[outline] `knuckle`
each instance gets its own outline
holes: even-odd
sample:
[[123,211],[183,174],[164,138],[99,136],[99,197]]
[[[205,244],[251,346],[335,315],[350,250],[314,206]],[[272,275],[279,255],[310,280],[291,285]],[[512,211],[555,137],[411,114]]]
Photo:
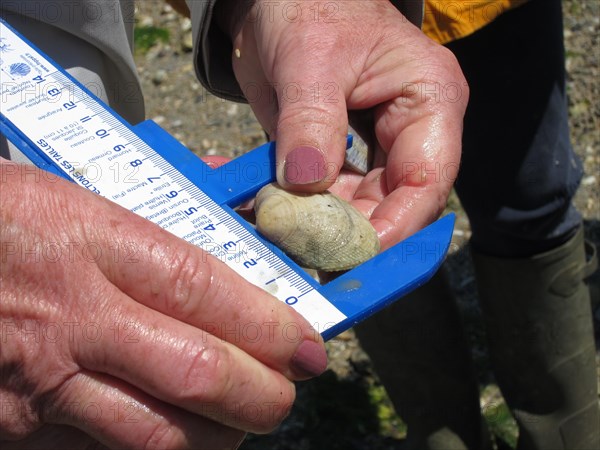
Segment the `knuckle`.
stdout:
[[439,53],[439,60],[443,69],[443,73],[442,77],[445,82],[451,82],[459,84],[468,92],[468,84],[457,59],[453,52],[446,47],[440,46],[437,50]]
[[341,114],[334,108],[329,105],[314,103],[301,105],[292,103],[289,107],[281,109],[277,125],[277,130],[296,130],[295,133],[299,132],[301,127],[304,136],[314,136],[316,140],[320,140],[326,137],[333,137],[341,139],[345,139],[347,128],[347,118],[345,111]]
[[194,357],[188,362],[183,376],[181,394],[184,400],[191,400],[211,404],[222,404],[226,399],[233,386],[232,379],[234,376],[232,369],[231,354],[225,345],[216,346],[192,349],[186,354],[194,354]]
[[433,58],[432,65],[437,66],[437,70],[433,70],[433,72],[439,79],[442,83],[457,83],[466,88],[469,88],[458,61],[454,53],[447,48],[442,46],[436,46],[435,50],[429,56]]
[[297,123],[300,121],[310,120],[310,123],[315,123],[321,126],[332,127],[337,123],[336,117],[332,113],[332,109],[322,104],[302,104],[304,105],[291,104],[289,107],[281,110],[278,122],[279,129],[285,127],[288,122]]
[[166,313],[172,316],[184,320],[188,319],[196,314],[200,308],[199,301],[201,300],[200,296],[208,292],[213,279],[212,266],[208,261],[205,253],[194,248],[188,248],[187,245],[185,250],[176,254],[175,259],[171,264],[170,280],[168,285],[171,286],[171,292],[165,296],[165,309]]
[[162,421],[151,429],[145,442],[142,448],[146,450],[159,450],[169,448],[180,448],[181,446],[176,436],[175,430],[173,425],[167,422],[162,422]]
[[[422,53],[416,60],[418,77],[417,81],[424,85],[434,85],[443,88],[454,86],[460,89],[461,93],[468,93],[468,84],[466,80],[456,57],[449,49],[434,43],[431,43],[427,51]],[[460,95],[466,103],[467,97],[463,95]],[[433,97],[423,97],[430,100]]]

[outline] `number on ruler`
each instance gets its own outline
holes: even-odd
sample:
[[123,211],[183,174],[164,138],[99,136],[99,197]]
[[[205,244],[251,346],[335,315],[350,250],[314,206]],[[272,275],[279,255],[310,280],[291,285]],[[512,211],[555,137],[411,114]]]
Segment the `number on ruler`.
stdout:
[[107,130],[103,129],[100,129],[96,131],[96,135],[102,139],[107,137],[111,135],[110,134]]
[[286,298],[285,303],[289,305],[293,305],[297,303],[298,302],[298,298],[294,296],[289,296],[291,297]]
[[236,244],[236,243],[232,241],[228,241],[230,242],[225,243],[222,245],[225,250],[229,250],[231,247],[235,248]]

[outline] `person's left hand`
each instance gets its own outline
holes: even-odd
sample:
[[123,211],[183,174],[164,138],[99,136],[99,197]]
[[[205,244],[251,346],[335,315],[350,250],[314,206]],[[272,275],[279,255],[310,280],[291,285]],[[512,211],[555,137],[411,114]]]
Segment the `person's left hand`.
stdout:
[[[223,28],[229,29],[233,42],[233,68],[240,86],[262,126],[277,143],[277,180],[285,189],[317,193],[328,188],[345,197],[369,218],[379,235],[383,249],[390,246],[434,221],[443,209],[457,173],[460,159],[462,122],[468,96],[468,88],[454,56],[446,49],[430,40],[387,1],[295,2],[272,2],[257,0],[247,14],[241,14],[241,19],[229,19],[234,8],[240,9],[239,1],[220,1]],[[367,141],[372,140],[376,149],[374,168],[365,177],[340,173],[344,158],[348,118],[358,114],[362,117],[360,128]]]

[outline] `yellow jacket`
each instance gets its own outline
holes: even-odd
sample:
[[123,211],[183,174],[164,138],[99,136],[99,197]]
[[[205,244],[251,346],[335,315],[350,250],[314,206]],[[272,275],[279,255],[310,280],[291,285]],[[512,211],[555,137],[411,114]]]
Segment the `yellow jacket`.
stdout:
[[467,36],[491,22],[501,14],[513,8],[523,4],[528,0],[426,0],[425,5],[423,25],[422,29],[431,38],[442,44]]

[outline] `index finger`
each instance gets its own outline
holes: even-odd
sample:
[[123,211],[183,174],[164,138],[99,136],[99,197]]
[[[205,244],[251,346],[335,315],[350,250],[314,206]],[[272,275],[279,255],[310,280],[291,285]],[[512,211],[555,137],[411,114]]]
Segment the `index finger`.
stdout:
[[326,369],[327,360],[322,338],[305,319],[289,306],[245,280],[222,262],[203,251],[153,224],[108,201],[102,201],[104,206],[94,209],[95,225],[87,241],[99,243],[103,249],[122,249],[117,258],[115,251],[103,251],[95,262],[106,277],[125,294],[144,305],[201,329],[240,348],[258,360],[282,373],[290,379],[303,379],[318,375]]
[[[139,265],[123,264],[118,271],[111,272],[111,281],[129,295],[147,306],[204,330],[242,349],[267,365],[278,370],[291,379],[301,379],[320,374],[326,367],[326,358],[321,337],[302,317],[291,308],[242,278],[219,260],[180,240],[175,241],[170,235],[162,236],[162,231],[146,234],[135,240],[140,246],[139,256],[145,269],[139,270]],[[147,241],[148,236],[153,236],[152,243]]]

